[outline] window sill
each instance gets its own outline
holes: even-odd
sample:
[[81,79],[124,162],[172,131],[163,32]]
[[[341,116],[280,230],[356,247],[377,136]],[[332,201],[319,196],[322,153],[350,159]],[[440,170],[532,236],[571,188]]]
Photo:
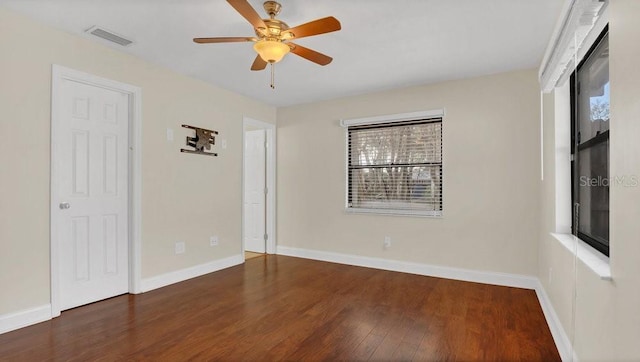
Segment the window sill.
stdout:
[[572,234],[550,233],[562,245],[579,259],[602,280],[612,280],[611,270],[609,262],[609,258],[604,255]]
[[361,214],[376,214],[380,215],[403,216],[421,217],[436,218],[442,218],[442,211],[426,211],[414,210],[416,211],[408,210],[396,210],[390,209],[386,210],[382,209],[353,208],[352,208],[346,208],[346,213]]

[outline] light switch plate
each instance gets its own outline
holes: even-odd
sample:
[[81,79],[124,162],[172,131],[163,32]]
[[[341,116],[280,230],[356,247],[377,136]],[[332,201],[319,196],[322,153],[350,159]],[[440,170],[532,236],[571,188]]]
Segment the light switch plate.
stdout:
[[172,129],[171,128],[167,128],[166,131],[166,135],[167,141],[173,141],[174,139],[174,133]]

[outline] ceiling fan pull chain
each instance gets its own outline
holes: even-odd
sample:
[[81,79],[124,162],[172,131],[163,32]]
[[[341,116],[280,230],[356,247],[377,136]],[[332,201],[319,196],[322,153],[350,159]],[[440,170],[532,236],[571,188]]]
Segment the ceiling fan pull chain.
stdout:
[[275,65],[274,63],[270,63],[271,67],[271,82],[270,87],[273,89],[275,89],[274,78],[275,80],[274,73],[275,69]]

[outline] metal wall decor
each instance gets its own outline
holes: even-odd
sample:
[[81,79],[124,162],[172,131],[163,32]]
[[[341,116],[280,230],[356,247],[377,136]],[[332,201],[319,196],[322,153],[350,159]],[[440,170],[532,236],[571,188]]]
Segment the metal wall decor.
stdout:
[[186,137],[186,145],[195,149],[196,150],[181,149],[181,152],[197,154],[211,156],[217,156],[217,153],[209,152],[205,152],[205,150],[210,150],[212,145],[215,145],[215,137],[218,133],[217,131],[211,130],[206,129],[183,124],[182,127],[194,130],[195,132],[195,137]]

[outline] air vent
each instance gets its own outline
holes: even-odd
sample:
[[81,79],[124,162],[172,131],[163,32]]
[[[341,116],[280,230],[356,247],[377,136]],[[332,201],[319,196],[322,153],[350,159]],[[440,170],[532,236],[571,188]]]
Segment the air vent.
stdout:
[[94,26],[85,32],[117,44],[123,46],[128,46],[134,42],[130,40],[118,35],[113,32],[97,26]]

